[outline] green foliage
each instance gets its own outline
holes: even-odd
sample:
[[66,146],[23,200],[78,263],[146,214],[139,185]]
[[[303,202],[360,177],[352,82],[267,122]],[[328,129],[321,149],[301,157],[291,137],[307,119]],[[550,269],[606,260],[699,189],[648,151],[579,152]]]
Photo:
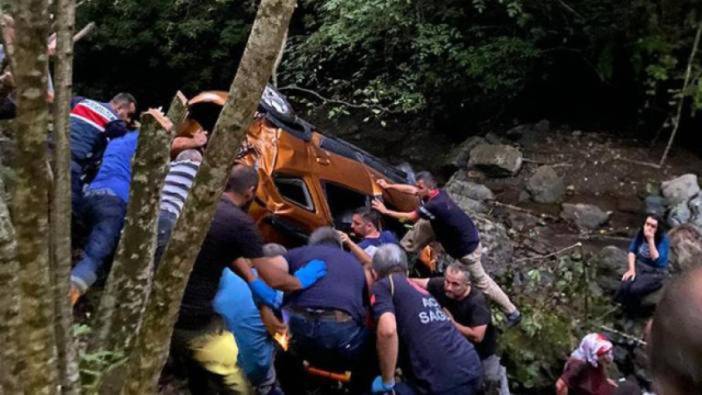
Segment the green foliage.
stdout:
[[[526,272],[525,281],[507,292],[512,295],[521,309],[524,318],[519,327],[506,331],[501,335],[499,344],[502,352],[506,359],[508,371],[513,381],[525,389],[537,389],[550,388],[562,371],[563,363],[583,335],[594,330],[596,323],[590,321],[590,317],[598,317],[611,306],[609,302],[591,293],[589,283],[594,274],[592,269],[579,255],[575,254],[537,263],[539,265]],[[495,321],[503,321],[502,314],[495,315]],[[509,282],[499,281],[504,284]]]

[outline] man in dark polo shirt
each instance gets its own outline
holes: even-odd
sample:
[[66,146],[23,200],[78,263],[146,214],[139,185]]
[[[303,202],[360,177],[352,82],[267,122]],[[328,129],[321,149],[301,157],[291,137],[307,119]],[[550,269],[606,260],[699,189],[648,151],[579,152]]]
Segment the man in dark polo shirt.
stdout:
[[321,369],[357,371],[361,362],[372,352],[372,345],[369,341],[369,333],[364,325],[367,303],[364,299],[367,287],[363,269],[359,261],[352,255],[342,250],[339,237],[335,230],[329,227],[322,227],[314,231],[309,238],[308,245],[290,250],[282,258],[287,264],[291,273],[306,265],[310,260],[324,260],[327,264],[327,274],[313,285],[303,290],[286,296],[284,308],[290,315],[289,326],[292,337],[290,348],[293,352]]
[[415,194],[421,199],[421,205],[416,211],[408,212],[401,212],[390,210],[379,200],[374,200],[371,205],[382,214],[391,216],[402,221],[411,221],[416,223],[412,230],[401,240],[401,244],[404,249],[411,252],[417,252],[434,239],[440,242],[445,251],[453,258],[457,260],[466,267],[470,274],[472,284],[500,306],[507,316],[507,322],[508,326],[516,325],[521,319],[521,314],[503,291],[485,271],[480,261],[481,247],[478,231],[472,220],[450,197],[446,191],[439,189],[433,176],[428,172],[419,172],[416,177],[416,186],[401,184],[390,184],[383,180],[378,180],[378,184],[384,189],[392,189]]
[[464,267],[458,263],[454,262],[447,267],[444,278],[420,279],[412,279],[413,282],[429,292],[450,315],[449,316],[457,330],[474,345],[483,365],[486,392],[490,394],[508,395],[509,391],[506,370],[500,363],[500,358],[495,354],[496,348],[497,333],[495,328],[492,324],[490,308],[485,296],[476,288],[470,286],[470,275]]
[[[246,393],[248,384],[241,370],[236,365],[236,345],[231,332],[227,331],[222,320],[214,310],[213,303],[224,268],[238,269],[235,261],[245,258],[262,267],[266,265],[266,274],[260,273],[264,280],[285,291],[295,291],[310,283],[274,267],[268,267],[262,251],[262,242],[252,218],[243,211],[253,199],[258,181],[257,173],[253,168],[237,164],[232,170],[224,192],[218,204],[210,227],[194,265],[185,290],[173,337],[173,347],[175,352],[187,361],[189,373],[189,384],[192,393],[204,394],[213,393]],[[257,278],[245,278],[255,295],[265,285],[264,281]]]
[[379,246],[390,243],[399,245],[399,241],[393,232],[386,230],[381,230],[380,222],[381,218],[379,212],[367,207],[361,207],[354,212],[352,218],[351,227],[353,234],[361,239],[357,244],[345,233],[339,230],[339,235],[344,246],[365,266],[371,264],[372,257]]
[[[425,394],[458,394],[469,395],[478,393],[482,376],[481,362],[473,346],[458,332],[435,298],[407,278],[407,260],[404,251],[397,245],[387,244],[378,248],[373,259],[373,275],[376,280],[372,287],[372,309],[377,325],[377,346],[381,375],[374,380],[372,386],[372,393],[383,393],[394,392],[398,394],[414,393]],[[399,385],[395,386],[395,372],[399,355],[400,363],[406,381]]]

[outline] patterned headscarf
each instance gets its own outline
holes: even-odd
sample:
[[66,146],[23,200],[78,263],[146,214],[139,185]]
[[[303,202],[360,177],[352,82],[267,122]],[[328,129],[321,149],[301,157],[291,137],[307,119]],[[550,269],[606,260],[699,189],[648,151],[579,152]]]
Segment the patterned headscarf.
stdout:
[[592,333],[585,336],[582,340],[579,346],[571,355],[571,357],[576,358],[580,360],[585,361],[594,367],[598,367],[598,358],[601,356],[606,355],[608,360],[613,360],[612,351],[613,346],[606,336],[600,333]]

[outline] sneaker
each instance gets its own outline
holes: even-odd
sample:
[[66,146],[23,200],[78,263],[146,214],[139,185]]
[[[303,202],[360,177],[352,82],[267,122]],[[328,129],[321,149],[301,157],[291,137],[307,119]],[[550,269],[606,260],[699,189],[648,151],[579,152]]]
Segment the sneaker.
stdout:
[[517,310],[514,311],[514,312],[507,314],[506,319],[506,324],[508,328],[514,327],[520,323],[522,319],[522,317],[521,313]]

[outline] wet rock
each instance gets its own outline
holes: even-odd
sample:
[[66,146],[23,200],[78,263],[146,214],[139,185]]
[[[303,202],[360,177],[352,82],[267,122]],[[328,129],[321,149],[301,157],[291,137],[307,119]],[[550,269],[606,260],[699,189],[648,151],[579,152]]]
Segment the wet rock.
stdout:
[[541,220],[535,216],[530,214],[514,211],[509,211],[507,214],[507,223],[511,229],[517,232],[521,233],[533,228],[543,223]]
[[666,203],[665,199],[661,196],[657,195],[650,195],[645,198],[645,205],[647,214],[654,214],[662,218],[664,217],[666,208],[665,207]]
[[550,123],[547,119],[542,119],[533,126],[534,130],[541,133],[548,133],[550,130]]
[[691,217],[691,213],[689,208],[687,202],[680,202],[671,208],[668,214],[667,218],[667,222],[670,227],[673,228],[688,222]]
[[504,225],[498,222],[493,221],[482,215],[473,218],[474,221],[479,231],[482,249],[481,261],[483,266],[488,273],[494,276],[503,276],[508,270],[513,258],[513,247]]
[[500,177],[513,176],[520,170],[522,163],[522,154],[520,150],[514,147],[508,145],[490,144],[482,144],[477,146],[470,152],[469,167],[476,167],[482,170],[491,176]]
[[702,229],[690,224],[684,224],[671,230],[668,234],[670,240],[669,263],[672,272],[681,272],[702,264]]
[[615,246],[606,246],[596,255],[593,261],[596,266],[595,282],[606,294],[613,295],[619,287],[621,276],[626,269],[627,261],[627,251]]
[[689,222],[701,228],[702,228],[702,194],[698,194],[698,195],[689,200],[688,205],[691,215]]
[[526,187],[535,202],[544,203],[554,203],[559,201],[562,197],[565,191],[565,187],[562,176],[561,178],[551,166],[542,166],[537,168],[533,175],[528,179]]
[[693,174],[685,174],[674,179],[662,182],[661,185],[662,194],[667,200],[670,205],[676,205],[682,202],[687,202],[692,197],[700,192],[697,175]]
[[596,229],[607,222],[609,218],[609,213],[605,212],[598,207],[593,205],[577,203],[577,204],[563,203],[562,208],[561,217],[566,220],[572,222],[582,231],[592,230]]
[[453,149],[447,154],[443,164],[442,163],[442,168],[449,173],[467,167],[468,162],[471,150],[478,145],[487,143],[487,140],[479,136],[471,136]]
[[473,182],[469,180],[467,174],[460,171],[455,173],[447,183],[446,182],[445,188],[449,193],[455,196],[467,197],[471,199],[479,201],[494,200],[495,197],[492,191],[484,185]]

